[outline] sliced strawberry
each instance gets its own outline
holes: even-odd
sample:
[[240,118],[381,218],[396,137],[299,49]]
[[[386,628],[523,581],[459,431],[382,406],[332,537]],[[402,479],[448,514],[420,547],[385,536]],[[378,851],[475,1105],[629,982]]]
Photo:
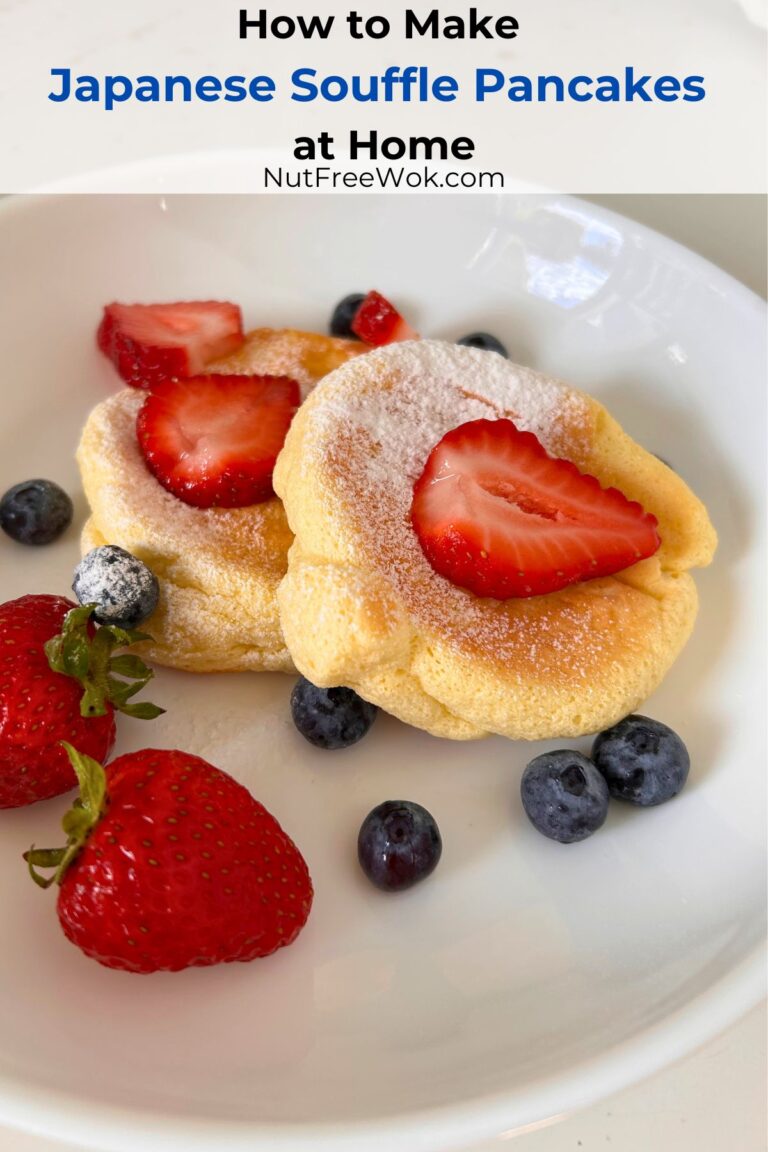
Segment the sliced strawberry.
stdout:
[[112,360],[120,375],[130,385],[148,389],[155,381],[169,377],[188,377],[200,373],[209,361],[236,351],[244,341],[241,312],[235,304],[215,301],[204,301],[154,305],[113,303],[107,306],[97,333],[98,347]]
[[419,338],[418,334],[405,320],[389,301],[376,291],[370,291],[363,300],[358,309],[351,324],[352,331],[363,341],[374,346],[380,346],[392,343]]
[[480,596],[499,599],[520,598],[554,592],[573,583],[615,573],[656,552],[660,544],[656,518],[614,488],[602,488],[596,478],[580,472],[572,462],[550,457],[533,434],[519,431],[510,420],[480,420],[467,423],[449,432],[433,450],[415,487],[410,518],[426,556],[437,573]]
[[197,507],[238,507],[261,502],[272,497],[272,472],[300,398],[299,384],[287,377],[209,375],[180,380],[164,380],[152,388],[137,416],[137,437],[147,466],[163,487],[184,502]]

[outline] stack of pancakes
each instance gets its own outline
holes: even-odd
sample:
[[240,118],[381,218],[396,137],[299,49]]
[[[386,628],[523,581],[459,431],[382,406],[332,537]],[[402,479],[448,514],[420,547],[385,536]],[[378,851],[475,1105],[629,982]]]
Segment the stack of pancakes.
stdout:
[[[88,420],[77,456],[92,514],[83,532],[83,550],[105,543],[119,544],[144,560],[161,580],[160,607],[145,627],[154,637],[145,654],[161,663],[198,671],[297,669],[319,686],[347,685],[397,717],[437,735],[463,740],[493,732],[524,739],[579,735],[607,727],[634,709],[658,686],[691,633],[697,610],[697,593],[688,569],[710,562],[717,542],[705,508],[675,472],[631,440],[600,404],[582,392],[483,351],[431,341],[413,341],[371,351],[359,343],[292,331],[258,330],[238,353],[207,370],[293,376],[310,393],[293,422],[275,471],[275,498],[261,504],[235,509],[198,509],[182,503],[163,489],[146,469],[135,438],[135,419],[145,394],[128,388],[98,406]],[[408,517],[412,488],[432,448],[451,427],[480,418],[510,418],[522,429],[533,432],[551,455],[562,457],[638,502],[657,518],[662,545],[654,556],[610,577],[588,581],[545,596],[503,601],[479,598],[434,572],[422,552]]]

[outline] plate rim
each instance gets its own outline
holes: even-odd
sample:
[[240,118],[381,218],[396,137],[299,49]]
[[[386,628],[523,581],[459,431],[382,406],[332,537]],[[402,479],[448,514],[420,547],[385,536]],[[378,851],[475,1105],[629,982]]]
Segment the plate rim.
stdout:
[[[104,1152],[135,1152],[137,1138],[152,1138],[149,1146],[169,1152],[210,1152],[212,1145],[233,1152],[308,1152],[350,1152],[364,1148],[369,1152],[388,1152],[405,1141],[409,1152],[454,1152],[481,1140],[519,1136],[565,1117],[649,1076],[700,1047],[745,1016],[765,998],[768,951],[763,941],[734,969],[684,1007],[592,1059],[576,1066],[573,1072],[543,1079],[524,1094],[498,1092],[460,1104],[410,1112],[401,1117],[385,1116],[362,1121],[295,1123],[201,1120],[186,1121],[178,1114],[89,1102],[86,1108],[75,1093],[31,1089],[19,1096],[17,1079],[0,1075],[0,1105],[12,1104],[2,1115],[3,1122],[29,1133],[72,1142]],[[30,1118],[28,1107],[46,1106],[45,1115]],[[554,1088],[559,1099],[556,1108],[551,1098]]]

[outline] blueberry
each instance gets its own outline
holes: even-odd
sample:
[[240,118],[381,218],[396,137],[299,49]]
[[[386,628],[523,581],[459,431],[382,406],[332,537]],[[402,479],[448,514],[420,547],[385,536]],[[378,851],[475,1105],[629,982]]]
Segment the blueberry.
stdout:
[[333,336],[357,339],[356,334],[352,331],[351,324],[360,305],[366,297],[362,293],[353,293],[343,298],[335,307],[330,322],[330,331]]
[[546,836],[561,843],[568,843],[584,840],[603,825],[608,811],[609,793],[607,784],[592,762],[578,752],[570,750],[560,750],[542,754],[531,761],[524,771],[521,782],[521,795],[524,809],[534,827]]
[[18,484],[9,489],[0,500],[0,526],[8,536],[20,543],[28,545],[43,545],[53,542],[63,533],[72,521],[73,507],[71,499],[63,489],[53,482],[43,479],[33,479]]
[[72,588],[80,604],[97,604],[94,617],[99,623],[116,625],[123,628],[135,628],[152,614],[157,606],[159,591],[158,579],[144,563],[127,551],[115,545],[106,545],[90,550],[75,570]]
[[407,888],[426,878],[436,867],[442,852],[442,840],[434,817],[421,804],[405,801],[387,801],[374,808],[363,821],[358,838],[358,858],[363,871],[375,886],[386,891],[395,891]]
[[465,336],[458,340],[457,344],[487,351],[491,351],[499,354],[505,358],[509,358],[509,353],[505,346],[495,337],[489,333],[481,332],[477,332]]
[[591,756],[596,766],[605,778],[611,795],[641,806],[651,806],[663,803],[678,794],[685,784],[690,769],[690,758],[684,743],[674,731],[662,723],[640,715],[630,715],[611,728],[599,734],[594,743]]
[[378,710],[376,706],[364,700],[351,689],[346,687],[318,688],[305,678],[301,676],[293,688],[291,696],[291,707],[294,724],[300,733],[314,746],[325,749],[341,749],[356,743],[368,732],[376,717]]

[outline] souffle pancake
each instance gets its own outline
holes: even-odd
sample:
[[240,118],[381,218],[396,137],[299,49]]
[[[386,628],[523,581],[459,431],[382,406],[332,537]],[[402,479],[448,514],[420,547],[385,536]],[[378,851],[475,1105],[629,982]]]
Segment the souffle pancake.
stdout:
[[[137,417],[147,399],[147,392],[130,386],[104,400],[90,413],[76,454],[91,514],[82,533],[82,552],[107,544],[116,544],[142,559],[156,574],[160,584],[159,608],[144,626],[153,639],[142,646],[143,653],[155,662],[194,671],[293,670],[279,621],[276,594],[287,565],[287,554],[292,538],[280,499],[275,496],[243,507],[194,507],[165,489],[148,468],[137,438]],[[295,381],[303,397],[328,372],[368,349],[360,342],[300,331],[260,328],[246,335],[244,344],[231,354],[205,365],[205,373],[224,377],[254,375]]]
[[[491,353],[429,340],[395,343],[348,362],[326,377],[295,416],[275,469],[274,484],[295,537],[278,595],[282,630],[296,668],[317,686],[345,685],[406,722],[443,737],[463,739],[497,733],[510,738],[535,739],[591,733],[612,724],[635,709],[660,683],[689,637],[697,613],[697,593],[689,569],[710,563],[717,541],[705,507],[674,471],[633,441],[601,405],[585,393]],[[433,451],[448,433],[477,422],[503,422],[537,458],[540,467],[567,473],[565,480],[619,509],[618,544],[623,515],[630,528],[653,525],[652,555],[634,551],[620,570],[535,595],[524,583],[508,599],[506,591],[481,595],[437,570],[416,530],[414,492]],[[480,518],[510,495],[486,484],[476,508]],[[469,579],[495,558],[481,550],[474,564],[462,563]],[[556,500],[552,512],[536,515],[563,519]],[[459,547],[447,561],[462,567]],[[533,520],[531,529],[547,531],[547,524]],[[522,502],[511,511],[526,520]]]

